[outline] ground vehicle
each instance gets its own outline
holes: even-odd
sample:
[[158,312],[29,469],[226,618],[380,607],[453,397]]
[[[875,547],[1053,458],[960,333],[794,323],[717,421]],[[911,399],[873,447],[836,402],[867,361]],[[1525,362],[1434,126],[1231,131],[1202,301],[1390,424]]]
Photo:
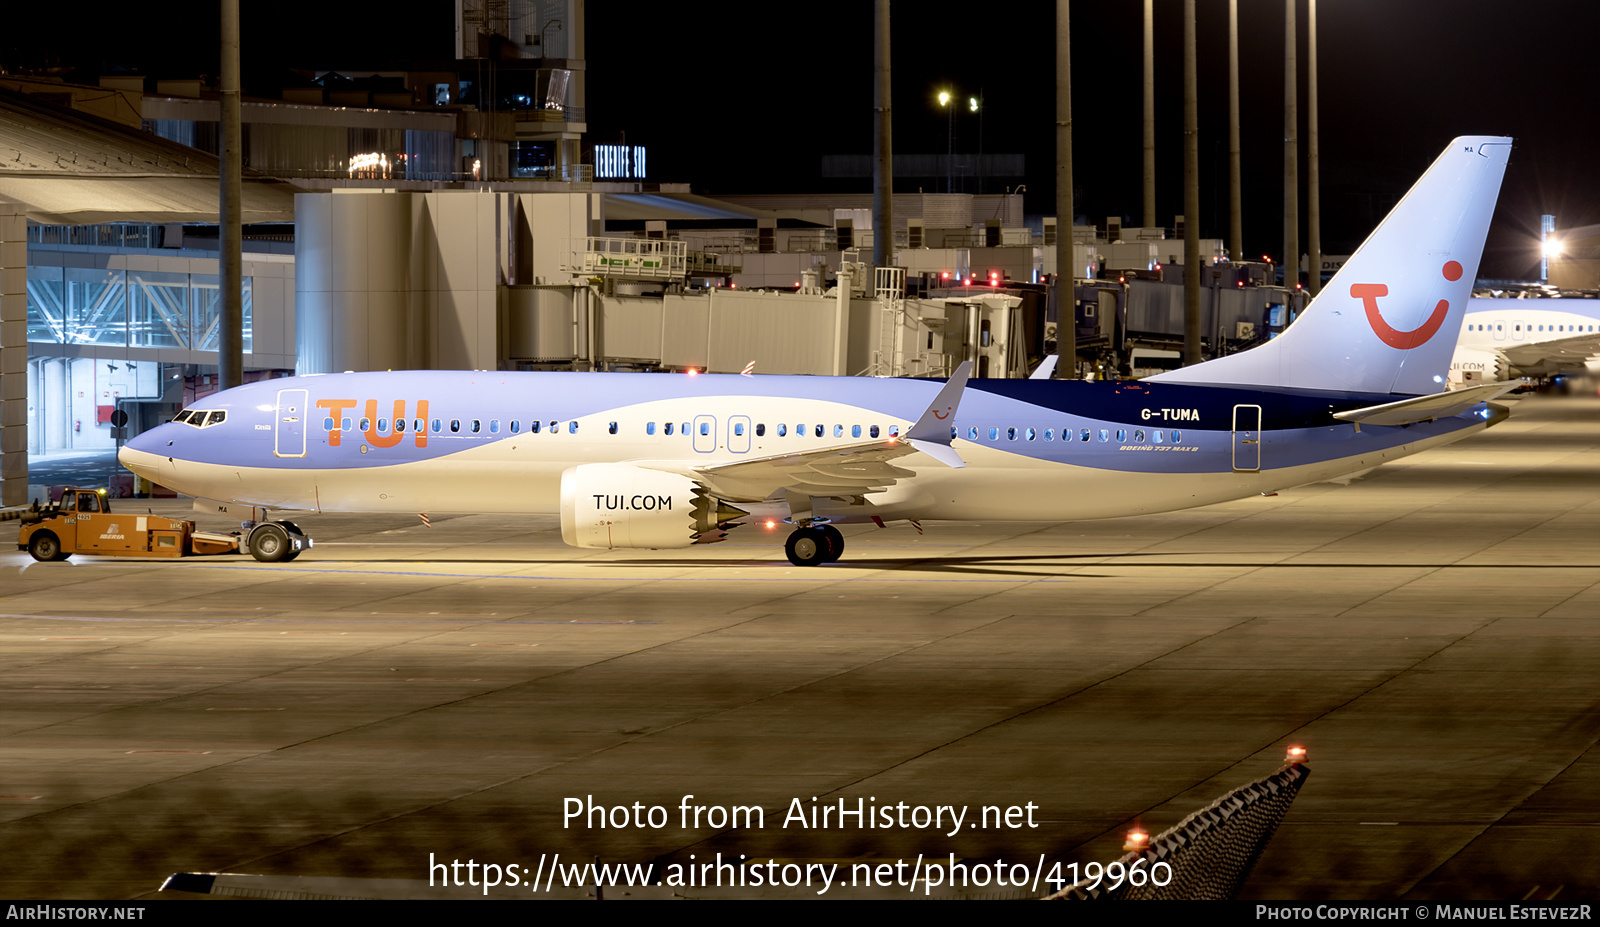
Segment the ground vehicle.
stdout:
[[27,550],[36,560],[44,562],[65,560],[75,552],[123,556],[172,558],[188,556],[239,552],[240,536],[197,532],[193,522],[150,515],[114,514],[103,491],[69,488],[63,492],[60,503],[25,514],[18,540],[19,549]]

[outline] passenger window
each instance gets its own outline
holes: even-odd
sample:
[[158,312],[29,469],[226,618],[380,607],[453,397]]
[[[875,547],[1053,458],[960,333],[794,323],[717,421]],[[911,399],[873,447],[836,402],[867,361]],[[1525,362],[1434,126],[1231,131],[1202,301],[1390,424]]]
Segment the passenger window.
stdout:
[[735,423],[733,430],[735,436],[744,436],[744,423]]
[[898,424],[889,426],[888,433],[889,437],[894,438],[899,436],[900,432]]
[[1091,430],[1086,428],[1081,430],[1080,440],[1083,442],[1089,442],[1091,439]]
[[795,428],[796,436],[803,437],[807,435],[807,427],[803,424],[797,424]]
[[1134,431],[1134,442],[1137,444],[1141,444],[1145,442],[1145,434],[1142,429]]
[[609,423],[608,428],[608,434],[614,435],[618,433],[618,423],[614,421]]
[[880,430],[878,425],[871,425],[869,431],[869,436],[872,438],[876,438],[880,437]]
[[764,423],[758,423],[755,427],[755,435],[762,438],[765,434],[765,427]]
[[387,433],[389,429],[389,421],[385,418],[380,418],[377,423],[377,431],[381,434]]
[[998,427],[990,427],[988,438],[991,441],[998,441]]
[[1173,430],[1171,433],[1171,443],[1177,444],[1181,443],[1181,433],[1177,430]]
[[1014,426],[1007,429],[1007,435],[1008,439],[1013,441],[1017,439],[1017,430]]
[[656,423],[652,422],[648,422],[645,427],[646,434],[652,436],[656,434]]
[[1031,441],[1036,440],[1037,434],[1035,428],[1029,426],[1026,430],[1026,440]]
[[1109,439],[1109,431],[1106,429],[1099,429],[1098,434],[1098,438],[1100,442],[1107,442]]
[[324,419],[324,431],[329,432],[333,431],[334,420],[330,417]]
[[509,423],[509,429],[511,434],[518,434],[520,427],[520,422],[517,420],[511,420]]
[[833,432],[833,437],[838,438],[843,436],[843,425],[835,424]]
[[978,429],[974,426],[969,426],[967,434],[967,439],[976,441],[978,438]]
[[534,420],[529,422],[529,434],[536,434],[540,433],[541,427],[541,422],[537,420]]
[[434,419],[431,423],[431,431],[436,434],[442,432],[442,420]]
[[1119,443],[1127,441],[1127,431],[1124,429],[1118,429],[1116,433],[1116,438]]
[[814,436],[818,438],[824,437],[824,425],[819,424],[814,427]]
[[674,433],[674,423],[669,422],[664,424],[664,436],[672,436]]
[[569,422],[568,429],[570,434],[576,434],[578,431],[579,423],[575,420]]
[[394,428],[397,433],[402,433],[406,431],[406,420],[402,419],[396,419],[394,422]]
[[699,434],[703,436],[709,436],[710,432],[710,422],[700,422]]
[[460,420],[451,420],[450,425],[450,429],[451,433],[460,433]]
[[481,432],[481,420],[471,420],[471,432],[475,434]]
[[851,434],[853,438],[857,438],[861,437],[862,431],[862,426],[853,424]]
[[363,431],[369,430],[371,424],[371,420],[367,418],[362,418],[360,421],[360,429]]
[[489,429],[490,433],[498,433],[499,431],[500,424],[498,420],[491,420],[490,422]]
[[780,423],[777,427],[777,437],[785,437],[787,434],[787,425],[784,423]]
[[1044,440],[1049,441],[1054,441],[1054,428],[1047,428],[1044,432]]
[[1152,432],[1153,443],[1159,444],[1164,442],[1163,431],[1158,429]]

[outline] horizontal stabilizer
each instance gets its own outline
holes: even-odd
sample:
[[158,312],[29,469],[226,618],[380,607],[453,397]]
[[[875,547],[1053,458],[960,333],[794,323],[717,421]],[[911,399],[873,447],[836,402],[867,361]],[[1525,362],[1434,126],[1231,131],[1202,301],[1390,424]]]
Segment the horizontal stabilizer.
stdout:
[[1514,383],[1494,383],[1428,395],[1337,413],[1333,416],[1340,420],[1362,424],[1384,426],[1396,426],[1454,416],[1480,403],[1489,401],[1519,385]]
[[1045,357],[1039,366],[1030,376],[1029,379],[1036,380],[1046,380],[1051,379],[1059,360],[1059,354],[1053,354]]

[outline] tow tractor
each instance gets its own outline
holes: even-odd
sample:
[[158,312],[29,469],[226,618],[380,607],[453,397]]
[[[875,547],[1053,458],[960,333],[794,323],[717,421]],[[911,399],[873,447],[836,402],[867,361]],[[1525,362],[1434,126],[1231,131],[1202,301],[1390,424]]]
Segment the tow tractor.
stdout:
[[263,522],[245,525],[249,533],[222,534],[196,531],[194,522],[152,515],[113,514],[104,490],[69,488],[63,490],[60,501],[24,514],[17,544],[39,562],[64,561],[74,553],[153,558],[171,558],[236,553],[247,550],[260,561],[291,561],[312,543],[290,522]]

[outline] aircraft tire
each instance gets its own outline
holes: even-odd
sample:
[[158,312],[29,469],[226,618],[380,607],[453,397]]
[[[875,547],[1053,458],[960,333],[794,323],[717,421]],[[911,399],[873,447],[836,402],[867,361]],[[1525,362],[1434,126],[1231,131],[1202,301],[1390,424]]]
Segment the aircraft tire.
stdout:
[[266,523],[256,527],[249,535],[248,540],[249,551],[253,558],[260,562],[280,562],[290,558],[291,548],[288,535],[284,528],[274,523]]
[[797,566],[815,566],[826,562],[830,548],[824,533],[808,528],[802,528],[796,530],[789,535],[785,545],[786,554],[790,562]]
[[835,527],[831,525],[823,525],[814,529],[821,533],[825,538],[828,548],[828,552],[824,562],[835,562],[839,560],[844,550],[844,539],[842,533]]
[[65,561],[70,554],[63,551],[59,538],[51,532],[43,531],[34,535],[29,544],[29,553],[36,561],[44,562]]

